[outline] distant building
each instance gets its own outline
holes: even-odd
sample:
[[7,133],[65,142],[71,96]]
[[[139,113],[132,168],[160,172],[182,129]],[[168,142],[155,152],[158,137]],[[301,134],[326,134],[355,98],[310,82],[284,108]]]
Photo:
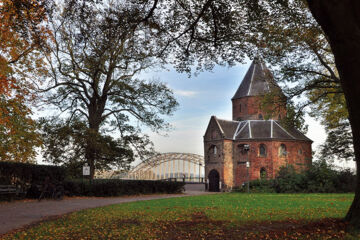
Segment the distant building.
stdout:
[[264,120],[265,112],[263,112],[260,106],[261,102],[265,95],[274,93],[280,96],[279,98],[284,96],[280,88],[274,81],[271,73],[262,61],[255,59],[252,63],[238,89],[232,99],[233,120],[222,120],[212,115],[204,136],[205,175],[209,182],[209,191],[218,191],[220,186],[224,189],[228,189],[236,186],[240,186],[247,181],[247,166],[246,162],[249,162],[249,181],[262,178],[274,178],[280,167],[289,164],[293,165],[297,171],[308,169],[312,162],[312,151],[311,147],[312,141],[299,131],[293,128],[282,126],[280,119],[286,115],[286,106],[279,106],[268,120]]

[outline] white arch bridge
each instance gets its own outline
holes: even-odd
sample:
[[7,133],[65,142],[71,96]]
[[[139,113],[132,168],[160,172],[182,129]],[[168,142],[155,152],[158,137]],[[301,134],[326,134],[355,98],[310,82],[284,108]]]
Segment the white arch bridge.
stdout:
[[142,162],[132,169],[124,176],[120,177],[123,179],[155,180],[171,179],[171,180],[191,182],[203,182],[204,178],[204,157],[200,155],[188,153],[163,153],[154,156]]

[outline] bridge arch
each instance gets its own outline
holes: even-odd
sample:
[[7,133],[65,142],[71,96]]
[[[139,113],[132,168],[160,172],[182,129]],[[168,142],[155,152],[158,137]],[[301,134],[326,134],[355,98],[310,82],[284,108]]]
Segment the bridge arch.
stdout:
[[204,178],[204,157],[200,155],[196,154],[188,153],[176,153],[172,152],[170,153],[166,153],[158,154],[142,162],[136,166],[127,173],[126,179],[153,180],[160,180],[164,179],[175,178],[179,180],[194,181],[202,181]]

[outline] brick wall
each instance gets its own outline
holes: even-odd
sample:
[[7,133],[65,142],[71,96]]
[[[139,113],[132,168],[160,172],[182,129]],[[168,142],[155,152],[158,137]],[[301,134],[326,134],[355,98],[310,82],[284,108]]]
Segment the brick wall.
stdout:
[[[250,151],[248,152],[250,165],[249,172],[249,180],[255,180],[260,178],[260,172],[263,167],[266,170],[267,178],[275,178],[276,174],[281,166],[288,164],[292,164],[298,172],[299,171],[306,170],[311,163],[311,142],[289,141],[253,141],[251,142],[234,142],[234,152],[235,180],[235,186],[239,186],[243,183],[247,181],[247,171],[245,163],[247,159],[247,153],[242,153],[240,148],[238,146],[242,144],[250,144]],[[285,144],[288,154],[285,156],[279,156],[279,148],[281,144]],[[260,144],[264,144],[266,147],[266,156],[260,156],[259,151]]]
[[[232,108],[233,106],[232,112],[233,120],[259,120],[259,114],[261,114],[264,120],[266,114],[269,114],[261,110],[261,102],[263,98],[263,96],[248,96],[250,97],[245,97],[238,99],[233,99],[232,102]],[[285,108],[280,110],[278,108],[277,110],[278,113],[270,118],[274,120],[279,120],[279,116],[283,117],[286,115],[286,111]]]

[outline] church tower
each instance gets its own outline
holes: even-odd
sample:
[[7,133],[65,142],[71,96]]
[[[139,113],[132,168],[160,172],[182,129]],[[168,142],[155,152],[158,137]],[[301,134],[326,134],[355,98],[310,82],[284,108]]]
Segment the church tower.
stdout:
[[[232,99],[232,118],[234,121],[251,120],[262,120],[266,117],[273,120],[279,120],[285,116],[286,112],[286,107],[284,106],[284,102],[279,101],[285,97],[282,92],[280,87],[276,84],[270,71],[260,59],[255,59],[252,63],[238,89]],[[269,116],[269,111],[262,110],[263,99],[266,94],[270,94],[272,93],[278,95],[274,98],[274,105],[271,116]]]
[[[307,170],[312,163],[312,140],[293,127],[283,125],[281,119],[286,116],[285,97],[280,88],[275,82],[271,73],[261,60],[255,58],[232,99],[233,115],[231,120],[220,119],[215,116],[211,117],[204,136],[205,175],[207,179],[208,191],[230,190],[234,187],[239,187],[250,180],[275,178],[279,170],[283,166],[292,165],[297,172]],[[266,101],[266,110],[264,106]]]

